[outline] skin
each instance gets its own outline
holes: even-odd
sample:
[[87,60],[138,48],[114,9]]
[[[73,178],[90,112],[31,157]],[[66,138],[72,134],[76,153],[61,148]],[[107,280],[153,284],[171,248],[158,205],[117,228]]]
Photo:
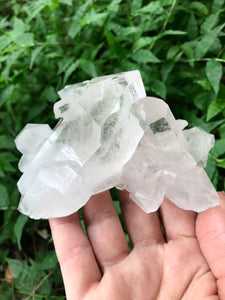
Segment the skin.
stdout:
[[90,199],[83,209],[83,214],[88,236],[83,232],[78,213],[66,217],[49,219],[56,250],[62,273],[67,297],[68,300],[151,300],[180,300],[225,300],[225,197],[223,193],[219,193],[221,205],[198,214],[191,211],[185,211],[177,207],[166,198],[160,208],[160,214],[165,230],[166,242],[162,233],[157,213],[146,214],[130,199],[127,192],[120,192],[120,205],[132,245],[132,251],[129,250],[119,219],[108,191],[94,196]]

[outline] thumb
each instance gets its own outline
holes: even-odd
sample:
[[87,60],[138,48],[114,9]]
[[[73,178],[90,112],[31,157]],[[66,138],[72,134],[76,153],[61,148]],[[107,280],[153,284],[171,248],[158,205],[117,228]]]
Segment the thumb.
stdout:
[[220,201],[221,205],[205,211],[200,213],[197,218],[196,227],[196,233],[199,244],[202,252],[210,268],[214,275],[217,280],[218,294],[221,300],[225,300],[225,195],[221,192],[219,192]]

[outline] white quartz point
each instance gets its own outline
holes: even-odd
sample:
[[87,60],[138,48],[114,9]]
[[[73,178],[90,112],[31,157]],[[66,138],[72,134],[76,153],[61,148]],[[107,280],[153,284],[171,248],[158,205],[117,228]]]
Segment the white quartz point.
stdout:
[[24,129],[20,132],[18,136],[16,137],[15,142],[17,148],[23,155],[19,162],[19,167],[20,171],[24,172],[26,167],[33,159],[39,150],[39,147],[42,147],[43,143],[49,138],[53,131],[52,130],[47,124],[27,124]]
[[15,143],[17,148],[21,153],[26,155],[27,154],[33,151],[40,145],[49,137],[52,132],[52,129],[46,124],[27,124],[24,128],[18,135],[15,140]]
[[48,164],[38,170],[32,181],[30,188],[23,195],[18,209],[23,213],[28,215],[32,218],[36,219],[40,218],[58,217],[64,215],[68,215],[76,211],[86,203],[85,199],[88,199],[91,195],[84,190],[84,184],[83,180],[76,171],[76,170],[71,163],[67,162],[66,163]]
[[183,120],[176,120],[165,102],[156,98],[146,97],[144,88],[139,71],[132,71],[123,73],[105,76],[68,86],[59,92],[61,100],[55,103],[54,108],[55,118],[60,119],[53,131],[48,125],[28,124],[17,137],[15,141],[17,147],[23,155],[18,166],[23,173],[17,184],[22,197],[19,206],[21,212],[35,219],[43,218],[62,217],[73,213],[83,206],[92,195],[108,189],[115,186],[119,188],[128,190],[132,199],[146,212],[156,211],[166,196],[178,206],[189,210],[202,211],[219,203],[217,194],[202,167],[206,163],[208,152],[214,141],[213,137],[200,129],[182,130],[188,123]]
[[[196,160],[205,164],[207,159],[206,154],[213,145],[213,136],[202,130],[194,128],[186,131],[186,135],[184,135],[182,130],[185,124],[180,120],[175,120],[167,104],[163,100],[149,97],[140,100],[133,105],[132,109],[139,119],[141,125],[145,132],[133,156],[123,168],[121,179],[118,187],[129,191],[132,199],[146,212],[152,212],[158,209],[163,200],[164,196],[166,196],[181,208],[188,210],[194,210],[198,212],[219,204],[217,194],[205,171],[197,165]],[[192,136],[191,131],[193,131],[193,139]]]
[[209,150],[214,146],[215,140],[214,135],[208,133],[198,127],[197,127],[192,128],[187,130],[184,130],[183,132],[188,144],[188,149],[191,154],[194,158],[198,164],[199,166],[204,167],[206,166],[208,155]]

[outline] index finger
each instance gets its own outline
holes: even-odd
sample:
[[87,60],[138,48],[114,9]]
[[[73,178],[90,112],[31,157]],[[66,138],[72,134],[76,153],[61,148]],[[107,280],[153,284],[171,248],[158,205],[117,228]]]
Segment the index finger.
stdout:
[[81,299],[90,288],[92,285],[101,280],[101,274],[99,269],[90,243],[81,226],[78,212],[66,217],[49,219],[50,226],[52,233],[54,243],[62,274],[67,297],[68,300],[77,299]]

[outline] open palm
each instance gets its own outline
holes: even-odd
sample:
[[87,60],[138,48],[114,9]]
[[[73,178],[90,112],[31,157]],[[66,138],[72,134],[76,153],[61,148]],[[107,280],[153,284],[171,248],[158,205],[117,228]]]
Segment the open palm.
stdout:
[[[185,211],[172,204],[169,200],[165,199],[160,209],[160,214],[165,229],[166,243],[163,235],[157,213],[146,214],[130,200],[127,192],[120,192],[120,205],[132,245],[132,251],[129,250],[119,219],[108,191],[92,197],[83,209],[84,218],[88,236],[83,232],[78,213],[63,218],[49,219],[57,254],[61,268],[68,300],[92,299],[101,300],[148,300],[153,299],[166,300],[191,299],[195,300],[208,299],[212,300],[225,299],[225,211],[219,206],[201,213],[197,216],[194,212]],[[224,196],[220,193],[222,202]]]

